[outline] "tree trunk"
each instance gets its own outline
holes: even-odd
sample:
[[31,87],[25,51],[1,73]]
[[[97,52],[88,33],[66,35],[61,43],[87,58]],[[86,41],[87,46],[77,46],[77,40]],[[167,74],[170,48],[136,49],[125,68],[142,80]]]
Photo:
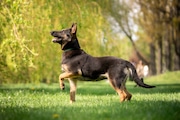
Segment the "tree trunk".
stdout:
[[175,52],[175,56],[176,60],[175,61],[174,70],[180,70],[180,24],[179,27],[174,29],[173,31],[174,33],[173,37],[173,41]]
[[174,3],[174,15],[175,17],[173,19],[173,32],[174,32],[173,36],[173,40],[175,51],[175,55],[176,53],[175,58],[175,63],[174,70],[180,70],[180,4],[179,0],[175,0]]
[[163,36],[164,41],[163,39],[164,53],[163,51],[164,57],[164,63],[165,65],[163,69],[165,71],[171,71],[172,70],[172,66],[173,62],[171,62],[172,60],[172,49],[171,51],[172,47],[171,48],[172,44],[171,45],[172,38],[172,28],[170,24],[169,23],[168,28]]
[[157,52],[157,73],[160,74],[162,73],[163,69],[163,48],[162,41],[162,37],[158,37],[157,50],[158,54]]
[[156,67],[156,60],[155,62],[156,58],[155,53],[156,49],[155,51],[155,45],[152,43],[149,44],[150,50],[150,66],[149,64],[150,68],[150,75],[156,75],[157,72]]

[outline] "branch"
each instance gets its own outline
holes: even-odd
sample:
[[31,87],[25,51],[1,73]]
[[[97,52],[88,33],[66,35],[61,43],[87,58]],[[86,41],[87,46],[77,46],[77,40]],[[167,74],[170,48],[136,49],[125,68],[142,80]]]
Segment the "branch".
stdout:
[[[128,33],[125,29],[123,25],[120,23],[119,22],[119,26],[120,26],[122,30],[129,39],[130,40],[135,51],[137,56],[138,56],[138,58],[142,60],[145,64],[149,65],[149,61],[146,60],[141,54],[137,48],[135,43],[132,37],[132,35],[130,31],[129,30],[129,35]],[[130,29],[131,28],[127,29],[130,30]],[[129,27],[129,26],[128,25],[128,27]]]

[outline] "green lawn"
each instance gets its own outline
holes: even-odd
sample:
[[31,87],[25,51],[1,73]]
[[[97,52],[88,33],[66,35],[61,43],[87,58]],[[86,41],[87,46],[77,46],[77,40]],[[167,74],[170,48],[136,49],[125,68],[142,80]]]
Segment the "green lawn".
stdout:
[[161,75],[153,77],[150,77],[144,80],[147,84],[156,85],[157,87],[153,89],[147,89],[136,87],[134,87],[135,83],[133,82],[127,82],[127,89],[131,92],[133,96],[131,102],[126,102],[120,103],[118,96],[108,83],[104,81],[98,82],[78,82],[78,89],[76,97],[76,103],[70,105],[69,98],[69,85],[70,84],[66,83],[66,90],[61,92],[57,84],[52,84],[48,85],[44,84],[34,84],[2,85],[0,87],[0,120],[57,120],[55,119],[64,120],[121,120],[180,120],[180,71],[178,72],[171,72]]

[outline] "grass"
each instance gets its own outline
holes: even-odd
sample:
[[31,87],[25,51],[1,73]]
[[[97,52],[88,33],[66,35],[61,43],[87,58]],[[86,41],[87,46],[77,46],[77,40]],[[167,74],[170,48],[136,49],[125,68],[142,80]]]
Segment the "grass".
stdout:
[[131,92],[133,96],[131,102],[126,102],[120,103],[118,96],[108,83],[103,81],[99,82],[78,82],[78,89],[76,97],[76,103],[70,105],[69,98],[69,85],[70,84],[66,83],[66,91],[60,91],[58,85],[59,84],[32,84],[0,85],[0,120],[115,120],[119,119],[124,120],[134,120],[138,119],[143,120],[180,120],[180,71],[177,72],[171,72],[161,75],[145,79],[145,82],[152,85],[156,85],[157,87],[153,89],[147,89],[136,87],[134,87],[135,83],[131,82],[127,82],[127,89]]

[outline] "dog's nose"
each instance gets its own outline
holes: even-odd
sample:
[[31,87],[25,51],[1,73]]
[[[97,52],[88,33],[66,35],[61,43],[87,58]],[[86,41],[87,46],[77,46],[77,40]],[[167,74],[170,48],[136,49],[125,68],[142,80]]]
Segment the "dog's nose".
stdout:
[[56,32],[53,31],[51,31],[50,34],[52,35]]

